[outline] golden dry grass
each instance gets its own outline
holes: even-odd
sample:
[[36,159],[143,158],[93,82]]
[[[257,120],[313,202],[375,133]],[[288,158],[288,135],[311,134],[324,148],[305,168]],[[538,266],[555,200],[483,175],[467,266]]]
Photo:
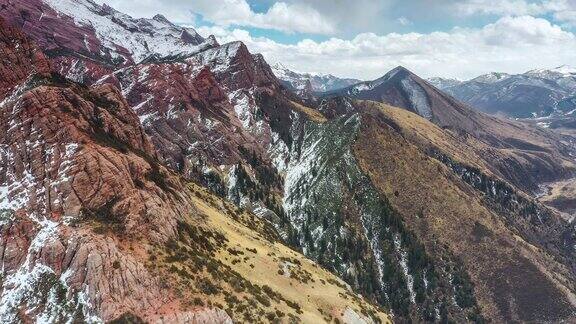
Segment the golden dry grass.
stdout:
[[302,105],[296,102],[292,101],[291,100],[292,108],[297,111],[304,113],[311,120],[318,123],[325,123],[327,120],[325,116],[323,114],[316,110]]
[[[469,163],[476,157],[461,156],[462,151],[452,140],[450,134],[442,134],[441,129],[414,114],[409,115],[398,109],[390,107],[378,107],[381,113],[395,121],[402,128],[400,132],[382,123],[374,116],[363,116],[361,133],[354,147],[354,153],[362,170],[369,176],[379,191],[389,199],[394,209],[400,212],[407,225],[425,245],[428,251],[438,251],[439,246],[444,246],[462,260],[476,287],[476,295],[483,314],[496,321],[502,321],[501,304],[496,298],[499,287],[496,278],[508,278],[505,280],[534,280],[547,289],[556,289],[557,296],[572,299],[574,294],[569,293],[561,283],[566,278],[546,271],[535,271],[544,267],[566,270],[543,251],[535,251],[533,247],[508,229],[501,217],[488,209],[479,193],[463,183],[446,166],[431,158],[424,152],[422,142],[433,144]],[[525,262],[530,265],[523,269],[516,266]],[[517,296],[535,292],[517,292]]]
[[[225,310],[238,322],[263,323],[274,321],[267,316],[275,314],[274,320],[283,323],[298,321],[304,323],[318,323],[338,321],[344,322],[343,314],[349,309],[362,316],[373,316],[383,323],[391,323],[390,318],[378,308],[360,298],[349,289],[345,283],[299,253],[289,248],[265,234],[267,225],[245,211],[238,212],[235,206],[215,196],[197,185],[191,184],[189,188],[197,194],[192,201],[202,222],[197,217],[187,220],[193,226],[198,226],[210,231],[220,233],[226,238],[226,242],[207,258],[212,260],[202,272],[193,273],[194,278],[187,282],[175,273],[166,274],[172,266],[173,272],[191,272],[191,261],[187,259],[170,262],[163,261],[173,253],[163,248],[154,251],[158,256],[153,267],[171,280],[180,284],[179,293],[189,300],[199,298]],[[198,282],[207,280],[219,288],[216,294],[207,294],[201,289],[195,288]],[[241,282],[246,289],[242,291],[235,288],[234,282]],[[270,305],[261,304],[262,299],[267,299]],[[178,243],[179,248],[184,247],[186,243]],[[192,302],[188,307],[196,307]],[[264,289],[270,293],[261,293]],[[219,269],[214,273],[215,266]]]
[[404,109],[391,106],[386,104],[370,101],[363,101],[361,104],[371,109],[376,109],[399,125],[402,130],[403,135],[423,148],[429,148],[434,147],[449,155],[454,159],[476,167],[482,170],[488,174],[492,174],[488,167],[481,156],[476,152],[479,150],[487,149],[486,145],[478,141],[472,137],[469,137],[464,140],[417,115]]
[[495,119],[493,123],[489,123],[484,127],[504,141],[511,141],[521,147],[511,147],[508,143],[503,146],[495,146],[468,134],[457,134],[449,129],[444,129],[421,117],[404,109],[394,107],[381,103],[369,101],[358,101],[359,105],[372,114],[377,111],[400,127],[402,136],[423,150],[433,149],[442,152],[452,159],[479,169],[486,175],[498,177],[503,181],[510,183],[529,195],[536,180],[533,176],[535,164],[543,169],[538,171],[544,174],[548,173],[557,175],[567,174],[576,167],[574,162],[559,152],[558,145],[563,145],[555,136],[539,129],[534,129],[527,125],[517,122],[512,122]]

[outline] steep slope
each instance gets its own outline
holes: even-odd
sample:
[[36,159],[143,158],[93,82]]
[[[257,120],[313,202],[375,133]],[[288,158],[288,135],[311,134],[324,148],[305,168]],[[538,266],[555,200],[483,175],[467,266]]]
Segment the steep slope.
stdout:
[[99,323],[116,319],[121,322],[145,322],[229,323],[235,321],[297,321],[388,322],[388,317],[353,293],[340,280],[279,242],[275,232],[270,226],[197,185],[186,181],[158,164],[155,150],[139,123],[138,118],[117,89],[110,85],[90,87],[67,80],[50,70],[48,61],[35,46],[18,31],[8,27],[0,19],[0,47],[6,55],[1,63],[0,71],[19,71],[18,76],[2,80],[3,87],[0,116],[0,254],[3,260],[0,280],[0,321],[5,322],[82,322]]
[[[473,284],[474,295],[484,315],[497,321],[555,321],[573,316],[574,277],[572,266],[573,248],[565,240],[565,235],[573,235],[569,224],[531,199],[515,192],[513,188],[482,170],[471,166],[477,160],[466,155],[454,156],[439,148],[449,143],[453,147],[459,147],[457,139],[419,118],[396,108],[368,104],[362,106],[365,112],[362,130],[355,146],[355,152],[362,169],[368,174],[379,191],[389,197],[391,206],[400,211],[407,225],[423,243],[432,255],[442,250],[444,243],[467,271]],[[374,154],[372,147],[379,147],[386,154]]]
[[[227,196],[243,206],[286,226],[282,231],[291,231],[278,208],[278,195],[282,192],[280,174],[286,163],[287,144],[276,131],[272,131],[271,123],[283,123],[265,114],[257,102],[262,92],[281,97],[290,107],[291,95],[287,95],[261,55],[252,55],[241,42],[218,45],[211,36],[206,41],[199,36],[179,38],[186,35],[197,35],[193,30],[177,27],[158,17],[152,20],[131,18],[106,6],[99,6],[88,0],[45,1],[25,0],[6,7],[0,14],[16,24],[23,24],[20,20],[13,18],[13,12],[26,12],[22,16],[36,18],[26,20],[23,25],[56,62],[56,68],[76,80],[89,84],[112,84],[118,87],[140,119],[158,152],[161,163],[191,179],[198,181],[222,196]],[[75,44],[82,41],[84,33],[100,41],[105,51],[89,54]],[[233,182],[238,171],[246,169],[251,179],[251,191],[238,194]],[[71,40],[66,42],[56,42],[50,33],[63,33],[60,38]],[[123,60],[112,62],[114,55],[123,56]],[[158,48],[149,46],[142,49],[148,43],[159,44]],[[108,55],[109,48],[119,50]],[[288,112],[282,118],[292,118]]]
[[330,95],[344,95],[359,99],[379,101],[394,106],[403,108],[415,113],[452,132],[460,137],[462,141],[468,142],[492,172],[529,192],[537,190],[539,183],[569,177],[575,168],[570,153],[573,149],[563,138],[553,133],[518,122],[489,116],[470,108],[444,93],[404,68],[398,67],[381,78],[374,81],[361,83]]
[[576,73],[574,69],[565,66],[552,69],[542,69],[534,70],[521,74],[513,75],[502,73],[492,73],[480,76],[471,80],[455,84],[446,82],[435,85],[440,89],[460,100],[484,112],[518,118],[525,118],[542,117],[562,115],[575,109],[574,105],[565,99],[576,94]]
[[[324,101],[318,108],[329,119],[320,124],[301,119],[291,127],[296,144],[292,150],[285,183],[284,208],[297,233],[298,244],[305,253],[341,276],[358,290],[390,307],[398,318],[427,321],[481,321],[483,317],[498,322],[514,320],[527,321],[553,321],[570,318],[573,313],[574,276],[572,272],[573,232],[570,224],[490,172],[470,147],[453,134],[410,112],[350,101],[344,97]],[[515,290],[509,287],[537,280],[541,285]],[[503,246],[493,244],[483,237],[501,238]],[[559,303],[532,302],[552,298]],[[510,307],[507,300],[523,305]],[[493,278],[505,278],[496,286]],[[505,281],[509,288],[500,289]]]
[[452,294],[439,287],[450,284],[441,278],[441,274],[435,271],[436,261],[429,258],[424,248],[406,227],[396,211],[392,209],[386,199],[382,199],[366,176],[362,173],[352,152],[352,145],[357,137],[361,121],[359,115],[353,113],[337,117],[321,124],[303,120],[295,124],[293,133],[298,146],[293,149],[287,172],[284,199],[286,213],[297,232],[298,244],[305,253],[342,277],[358,290],[390,308],[399,319],[430,320],[446,318],[462,322],[468,315],[478,316],[478,310],[472,304],[465,307],[448,309],[444,305],[450,304]]
[[57,71],[67,77],[76,81],[91,83],[121,67],[131,65],[153,57],[167,57],[193,54],[200,50],[214,46],[215,40],[211,38],[206,40],[197,34],[194,30],[177,26],[158,15],[151,19],[134,19],[105,5],[101,6],[89,0],[27,0],[25,1],[7,1],[0,9],[0,14],[9,25],[16,26],[32,37],[54,62]]

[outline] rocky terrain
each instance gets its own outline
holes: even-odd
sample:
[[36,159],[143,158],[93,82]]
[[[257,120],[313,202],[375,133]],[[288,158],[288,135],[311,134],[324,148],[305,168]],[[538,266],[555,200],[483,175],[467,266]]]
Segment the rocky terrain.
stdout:
[[250,53],[242,42],[218,44],[213,37],[203,38],[191,29],[175,26],[159,15],[151,19],[135,19],[87,0],[12,0],[1,7],[3,52],[8,59],[2,62],[0,205],[3,209],[0,227],[3,262],[0,311],[3,321],[54,322],[78,319],[86,321],[213,322],[410,322],[555,322],[572,320],[576,309],[574,270],[574,229],[561,215],[537,202],[531,195],[542,183],[566,179],[573,175],[572,143],[566,138],[523,123],[500,119],[472,110],[401,67],[376,80],[333,91],[320,99],[299,97],[277,77],[261,55]]
[[553,117],[572,113],[576,106],[573,99],[576,94],[576,69],[566,66],[562,66],[554,69],[542,69],[532,70],[522,74],[512,75],[504,73],[492,73],[480,76],[467,81],[462,81],[437,78],[427,80],[440,89],[460,100],[484,112],[517,118]]
[[24,33],[0,20],[0,49],[3,53],[0,122],[1,167],[0,172],[0,254],[2,258],[0,301],[0,318],[3,323],[24,322],[54,323],[65,322],[99,322],[218,323],[268,321],[299,321],[386,322],[390,319],[377,308],[358,297],[339,279],[281,243],[274,229],[251,214],[216,196],[208,190],[179,176],[159,164],[157,152],[122,93],[111,84],[89,86],[66,79],[54,70],[54,65]]

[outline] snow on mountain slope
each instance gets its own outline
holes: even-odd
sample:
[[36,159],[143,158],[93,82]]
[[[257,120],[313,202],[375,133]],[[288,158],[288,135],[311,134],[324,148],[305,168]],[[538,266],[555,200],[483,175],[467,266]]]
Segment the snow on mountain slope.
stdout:
[[567,77],[576,76],[576,68],[568,65],[563,65],[552,69],[535,69],[527,72],[524,74],[529,75],[536,76],[549,79],[555,79],[559,77]]
[[447,78],[438,77],[435,77],[427,79],[427,81],[437,88],[442,89],[458,85],[458,84],[462,83],[462,81],[457,79]]
[[491,73],[480,76],[473,79],[455,84],[447,82],[439,82],[434,84],[440,89],[460,100],[487,113],[504,115],[517,118],[525,118],[555,116],[562,115],[576,108],[566,99],[572,97],[576,94],[576,69],[568,66],[561,66],[553,69],[540,69],[532,70],[522,74]]
[[340,78],[330,74],[307,73],[294,71],[289,69],[279,62],[271,67],[277,78],[289,85],[298,92],[326,92],[340,89],[359,82],[360,80],[348,78]]
[[[114,58],[121,57],[130,58],[135,62],[139,62],[153,55],[164,57],[192,54],[207,46],[213,45],[214,39],[205,40],[191,28],[186,28],[174,25],[161,15],[157,15],[152,19],[135,19],[117,11],[106,5],[101,6],[89,0],[44,0],[48,5],[61,14],[73,18],[76,24],[92,27],[98,38]],[[86,48],[92,45],[86,42]]]
[[348,88],[344,89],[347,94],[351,95],[355,95],[359,94],[363,92],[372,91],[393,78],[399,73],[405,70],[404,68],[399,66],[393,69],[387,73],[383,76],[375,80],[371,81],[367,81],[361,82],[352,86]]
[[493,72],[483,75],[479,76],[471,80],[471,81],[475,82],[488,83],[488,84],[498,82],[506,79],[510,77],[510,75],[505,73],[499,73]]
[[425,83],[422,79],[415,80],[417,77],[403,67],[400,66],[393,69],[381,77],[373,81],[367,81],[351,86],[340,91],[335,91],[327,96],[339,95],[343,94],[360,99],[381,101],[385,97],[392,102],[389,103],[399,107],[404,107],[412,111],[429,120],[431,120],[434,116],[426,90],[424,89]]
[[[49,61],[36,46],[15,28],[7,28],[0,16],[0,52],[6,54],[0,62],[0,251],[3,260],[0,275],[0,323],[219,323],[271,321],[311,323],[345,321],[344,314],[362,323],[390,323],[388,316],[359,296],[338,278],[283,244],[268,224],[200,186],[169,171],[157,161],[159,156],[139,121],[139,107],[129,105],[124,93],[106,81],[90,86],[70,81],[50,69]],[[251,92],[237,93],[236,106],[250,106],[223,116],[216,104],[229,105],[228,98],[207,66],[181,60],[170,63],[144,63],[131,66],[136,71],[119,70],[135,89],[148,79],[167,82],[150,85],[158,92],[136,92],[131,95],[152,97],[165,104],[153,113],[165,118],[166,123],[173,122],[182,110],[195,117],[168,137],[174,142],[162,143],[169,147],[178,141],[181,135],[199,126],[212,127],[218,122],[232,128],[243,127],[228,119],[234,112],[244,123],[244,112],[253,108]],[[230,73],[240,74],[244,66],[241,58],[259,59],[231,45]],[[187,102],[161,100],[175,93],[187,98]],[[213,139],[204,149],[213,149],[218,139]],[[194,77],[189,78],[178,69],[187,69]],[[248,81],[258,80],[252,75],[244,74]],[[221,155],[234,154],[225,150],[218,150]],[[225,83],[229,88],[243,84]],[[258,71],[253,64],[249,72]]]

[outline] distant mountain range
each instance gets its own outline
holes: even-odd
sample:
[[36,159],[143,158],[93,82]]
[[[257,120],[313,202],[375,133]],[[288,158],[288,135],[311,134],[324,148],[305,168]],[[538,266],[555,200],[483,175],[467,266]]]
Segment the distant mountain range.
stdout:
[[340,89],[361,82],[361,80],[350,78],[342,78],[329,74],[308,73],[298,72],[289,69],[279,62],[271,67],[273,72],[277,78],[281,80],[284,85],[302,95],[332,91]]
[[[538,69],[515,75],[511,74],[495,72],[482,75],[467,81],[450,78],[433,77],[426,80],[432,85],[459,100],[489,114],[498,115],[515,118],[534,118],[563,116],[572,113],[576,108],[576,69],[568,66],[561,66],[553,69]],[[385,77],[372,81],[363,81],[351,78],[342,78],[329,74],[322,74],[294,71],[277,62],[272,68],[273,73],[288,88],[304,98],[324,93],[338,92],[338,90],[350,87],[350,91],[367,90],[371,87],[377,86]]]
[[561,66],[553,69],[542,69],[532,70],[522,74],[491,73],[483,75],[467,81],[461,81],[453,79],[437,78],[427,79],[431,84],[460,100],[487,113],[496,114],[517,118],[544,117],[565,115],[576,109],[576,68],[565,66]]

